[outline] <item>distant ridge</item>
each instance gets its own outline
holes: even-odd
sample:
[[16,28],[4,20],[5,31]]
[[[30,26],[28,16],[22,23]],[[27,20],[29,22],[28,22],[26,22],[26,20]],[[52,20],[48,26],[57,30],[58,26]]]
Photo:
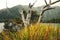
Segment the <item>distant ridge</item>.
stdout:
[[[21,20],[21,16],[19,12],[19,10],[20,12],[23,7],[26,12],[28,11],[28,6],[26,5],[22,6],[24,5],[18,5],[16,6],[15,6],[11,8],[9,8],[9,12],[7,12],[7,9],[4,9],[0,10],[0,21],[4,21],[10,19],[20,18]],[[56,20],[60,20],[60,7],[58,6],[56,6],[55,9],[45,11],[45,13],[43,15],[42,22],[48,22],[53,20],[51,19]],[[33,10],[37,11],[37,15],[39,15],[41,7],[33,7]]]

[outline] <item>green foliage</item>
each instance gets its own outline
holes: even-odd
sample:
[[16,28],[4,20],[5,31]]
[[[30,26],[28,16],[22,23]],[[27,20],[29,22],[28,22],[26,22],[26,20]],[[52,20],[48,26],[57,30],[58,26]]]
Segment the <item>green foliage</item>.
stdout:
[[[7,20],[12,19],[12,20],[17,18],[20,19],[21,19],[21,14],[18,12],[21,11],[22,8],[24,8],[24,11],[25,19],[28,11],[28,6],[25,6],[19,5],[8,9],[8,12],[7,9],[4,9],[0,10],[0,21],[4,21]],[[48,22],[50,20],[56,19],[60,19],[60,7],[56,6],[58,7],[53,8],[55,9],[45,11],[43,15],[42,22]],[[33,10],[32,13],[31,22],[34,21],[36,21],[38,19],[41,8],[42,7],[33,7],[32,10]]]
[[52,19],[45,22],[54,23],[60,23],[60,19]]

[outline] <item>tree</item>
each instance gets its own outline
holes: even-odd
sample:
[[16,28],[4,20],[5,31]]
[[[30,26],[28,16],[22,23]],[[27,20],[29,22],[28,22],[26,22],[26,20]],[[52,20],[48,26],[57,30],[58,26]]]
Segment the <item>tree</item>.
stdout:
[[29,3],[29,10],[28,10],[26,18],[24,16],[23,10],[24,11],[22,8],[21,12],[19,11],[21,15],[23,23],[24,23],[24,26],[26,26],[30,24],[30,20],[32,12],[32,9],[37,0],[31,5],[31,3]]
[[49,5],[46,0],[44,0],[46,5],[45,6],[41,8],[40,17],[39,15],[38,23],[40,23],[43,16],[41,15],[43,15],[45,11],[50,10],[55,8],[49,7],[52,5],[58,2],[60,2],[60,0],[54,1],[56,2],[51,3],[51,0],[49,0]]
[[[23,9],[22,9],[20,13],[22,18],[23,24],[24,22],[24,26],[26,26],[30,24],[30,22],[31,18],[30,20],[32,13],[32,9],[37,0],[31,5],[31,3],[29,3],[29,10],[28,10],[26,18],[24,18]],[[44,1],[46,5],[41,8],[41,10],[38,20],[37,24],[38,23],[40,23],[43,16],[41,15],[43,15],[45,11],[49,10],[54,9],[54,8],[50,6],[56,3],[60,2],[60,0],[58,0],[52,3],[51,0],[49,0],[49,2],[48,4],[46,0],[44,0]]]

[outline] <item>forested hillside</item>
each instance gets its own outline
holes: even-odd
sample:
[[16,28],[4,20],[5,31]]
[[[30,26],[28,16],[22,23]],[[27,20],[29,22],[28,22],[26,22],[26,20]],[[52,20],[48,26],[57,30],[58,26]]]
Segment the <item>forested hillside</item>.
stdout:
[[[23,9],[24,9],[25,17],[28,10],[28,6],[17,5],[17,6],[11,8],[5,9],[0,10],[0,21],[4,21],[12,19],[12,20],[17,19],[21,19],[21,16],[19,12],[20,11]],[[59,23],[60,23],[60,7],[56,6],[58,7],[54,7],[54,9],[46,11],[45,12],[43,15],[42,21],[40,22],[51,22],[56,23],[54,22]],[[31,18],[32,19],[31,23],[33,21],[37,21],[37,18],[38,19],[41,7],[35,7],[31,10],[33,10],[32,13],[33,14]],[[34,20],[35,18],[36,20]]]

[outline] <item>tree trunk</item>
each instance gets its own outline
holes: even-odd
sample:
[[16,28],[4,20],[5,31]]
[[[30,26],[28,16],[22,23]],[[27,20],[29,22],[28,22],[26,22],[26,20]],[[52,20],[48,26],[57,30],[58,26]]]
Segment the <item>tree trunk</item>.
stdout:
[[31,16],[32,12],[31,14],[31,8],[29,8],[29,10],[27,14],[26,21],[28,26],[30,23]]
[[26,22],[24,17],[23,10],[20,12],[22,19],[22,20],[24,24],[24,26],[27,26]]

